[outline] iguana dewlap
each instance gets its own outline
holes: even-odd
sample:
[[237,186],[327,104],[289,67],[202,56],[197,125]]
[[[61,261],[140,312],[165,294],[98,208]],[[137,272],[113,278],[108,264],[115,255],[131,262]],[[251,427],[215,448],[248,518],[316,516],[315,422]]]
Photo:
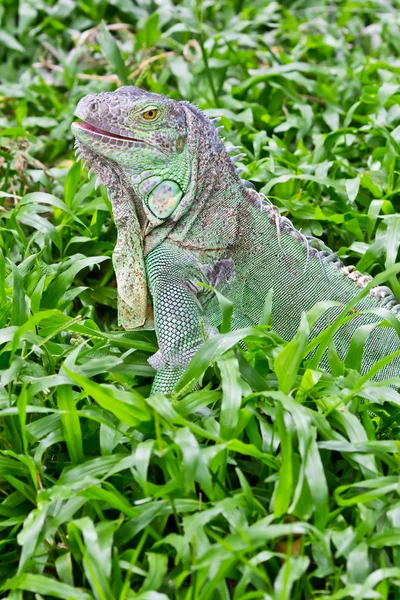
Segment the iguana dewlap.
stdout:
[[[72,125],[80,155],[108,188],[118,232],[118,238],[113,258],[119,293],[119,322],[126,329],[155,328],[160,349],[151,362],[158,369],[153,390],[171,390],[195,352],[220,323],[221,317],[215,298],[206,288],[198,286],[198,282],[210,283],[231,299],[235,308],[233,327],[238,328],[258,323],[268,291],[273,288],[272,328],[288,341],[297,330],[302,312],[308,310],[318,302],[332,300],[347,304],[371,279],[346,266],[329,251],[316,248],[314,243],[295,229],[292,224],[241,179],[214,123],[194,106],[127,85],[114,92],[86,96],[79,103],[75,114],[83,121]],[[394,329],[389,327],[374,327],[364,348],[362,372],[367,371],[376,361],[399,349],[399,339]],[[382,320],[380,316],[371,313],[358,315],[339,329],[334,339],[337,352],[342,359],[346,356],[352,336],[359,326]],[[387,287],[378,287],[356,305],[357,312],[380,306],[399,314],[400,307]],[[400,360],[399,356],[379,372],[380,379],[400,375]],[[342,309],[332,308],[319,319],[312,332],[313,337]],[[320,365],[329,368],[328,360],[324,357]]]

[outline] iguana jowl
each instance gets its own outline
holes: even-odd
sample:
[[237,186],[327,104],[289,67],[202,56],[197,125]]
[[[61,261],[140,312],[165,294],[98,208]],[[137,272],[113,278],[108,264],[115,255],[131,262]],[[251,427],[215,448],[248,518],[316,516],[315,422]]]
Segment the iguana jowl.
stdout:
[[[318,249],[272,206],[239,177],[228,151],[212,121],[194,106],[127,85],[113,92],[85,96],[78,104],[76,115],[83,121],[72,125],[79,152],[108,189],[119,234],[113,258],[119,292],[119,322],[126,329],[155,328],[160,349],[150,362],[158,369],[153,390],[171,391],[192,356],[220,322],[221,316],[215,297],[196,283],[210,283],[232,300],[235,307],[233,327],[238,328],[258,323],[268,291],[273,288],[272,326],[283,338],[290,339],[297,330],[302,312],[308,310],[318,302],[332,300],[347,304],[371,279],[346,266],[331,251]],[[369,369],[375,362],[399,348],[399,339],[394,329],[389,327],[377,327],[372,329],[364,349],[362,371]],[[340,327],[334,339],[339,357],[345,357],[355,330],[362,325],[381,320],[378,315],[364,312]],[[356,305],[357,312],[380,306],[399,314],[400,307],[387,287],[376,287]],[[400,358],[398,357],[380,371],[380,378],[399,376]],[[341,308],[331,308],[317,323],[311,333],[314,337]],[[330,368],[325,355],[320,365]]]

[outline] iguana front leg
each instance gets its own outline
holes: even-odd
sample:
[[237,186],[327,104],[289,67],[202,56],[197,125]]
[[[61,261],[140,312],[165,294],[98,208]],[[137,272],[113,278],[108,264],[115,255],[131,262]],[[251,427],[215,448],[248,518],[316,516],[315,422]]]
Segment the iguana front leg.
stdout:
[[158,371],[153,385],[152,392],[159,391],[170,392],[199,347],[207,338],[211,330],[204,317],[203,311],[190,281],[203,279],[201,272],[188,253],[170,244],[162,244],[150,252],[146,259],[146,270],[149,287],[153,301],[155,328],[160,349],[158,353],[151,358],[150,362]]

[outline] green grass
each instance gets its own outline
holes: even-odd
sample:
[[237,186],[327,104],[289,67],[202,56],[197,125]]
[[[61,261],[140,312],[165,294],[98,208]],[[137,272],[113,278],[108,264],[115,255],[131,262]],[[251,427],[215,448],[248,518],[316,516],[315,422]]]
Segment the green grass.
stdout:
[[[76,103],[86,93],[110,90],[125,82],[196,103],[211,116],[221,114],[227,140],[244,147],[243,173],[307,234],[321,236],[345,261],[388,282],[400,297],[396,263],[400,236],[400,172],[400,4],[398,0],[359,0],[272,2],[266,0],[205,2],[70,0],[62,2],[2,0],[0,14],[0,597],[14,600],[57,598],[83,600],[195,600],[400,599],[400,396],[392,386],[371,383],[372,373],[362,378],[356,370],[365,339],[356,339],[344,364],[332,354],[335,376],[306,366],[307,331],[316,313],[305,316],[294,343],[286,344],[265,326],[213,338],[193,360],[175,397],[148,396],[153,372],[146,359],[157,349],[154,332],[125,332],[117,328],[115,278],[110,260],[116,235],[105,187],[95,188],[81,164],[75,164],[70,128]],[[184,384],[203,374],[204,388],[185,395]],[[229,305],[223,322],[229,330]],[[247,352],[236,343],[245,337]]]

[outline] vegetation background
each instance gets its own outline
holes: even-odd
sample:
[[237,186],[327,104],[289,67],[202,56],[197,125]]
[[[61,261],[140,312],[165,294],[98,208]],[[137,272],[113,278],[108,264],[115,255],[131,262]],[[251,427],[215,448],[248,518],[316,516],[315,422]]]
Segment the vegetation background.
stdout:
[[[0,596],[11,600],[55,598],[82,600],[252,600],[400,598],[400,395],[385,382],[377,384],[357,372],[367,332],[359,330],[343,363],[329,345],[333,375],[306,367],[307,331],[316,313],[305,316],[294,343],[287,343],[268,329],[268,301],[262,325],[240,333],[229,333],[231,306],[222,300],[224,328],[193,361],[174,397],[148,396],[153,372],[146,359],[157,349],[153,332],[127,333],[117,328],[115,279],[110,258],[116,233],[105,188],[96,189],[86,170],[74,158],[70,128],[76,103],[84,95],[129,83],[198,104],[210,116],[221,115],[227,141],[244,146],[243,173],[307,234],[321,236],[347,263],[388,281],[399,297],[396,262],[400,236],[399,198],[400,92],[400,4],[398,0],[199,1],[143,0],[2,0],[0,14]],[[185,395],[183,384],[205,372],[204,388]],[[247,350],[234,344],[245,337]]]

